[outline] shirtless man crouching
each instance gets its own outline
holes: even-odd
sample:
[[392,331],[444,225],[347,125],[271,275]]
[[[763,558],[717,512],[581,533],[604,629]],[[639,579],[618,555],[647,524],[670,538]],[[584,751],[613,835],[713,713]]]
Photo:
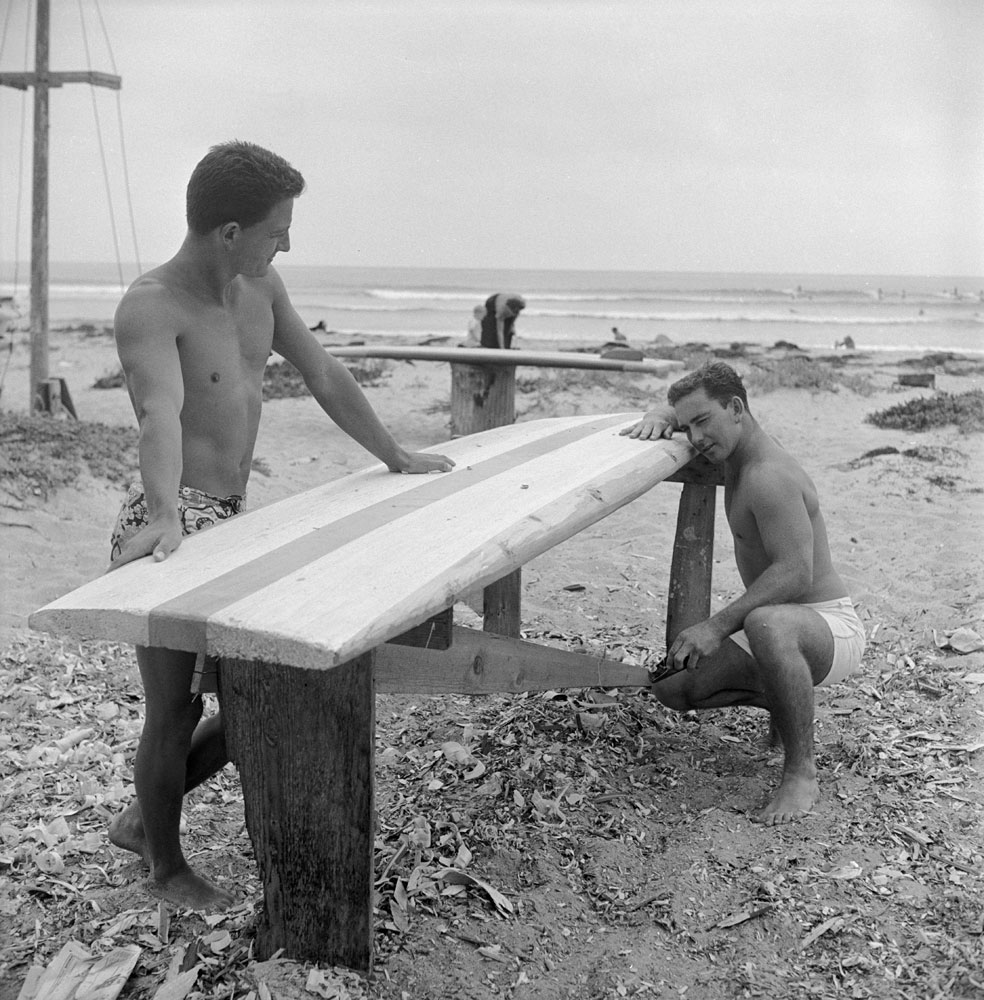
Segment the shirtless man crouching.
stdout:
[[668,661],[681,670],[656,684],[652,691],[665,705],[680,711],[738,705],[762,706],[770,711],[773,731],[786,750],[782,780],[767,804],[751,818],[769,825],[788,822],[810,811],[819,795],[813,743],[814,687],[834,683],[858,669],[866,638],[846,588],[832,564],[825,525],[814,484],[794,458],[764,431],[750,412],[745,388],[737,372],[722,362],[710,362],[673,384],[668,391],[669,407],[652,411],[625,433],[640,440],[668,436],[675,430],[684,430],[694,447],[711,461],[724,466],[726,515],[733,537],[736,562],[746,592],[709,618],[668,637]]
[[[404,451],[383,426],[347,368],[325,352],[294,309],[272,262],[277,252],[287,252],[294,200],[304,188],[303,176],[279,156],[250,143],[232,142],[214,147],[195,168],[187,188],[187,236],[173,259],[140,277],[126,292],[115,315],[115,337],[139,431],[140,486],[131,486],[112,537],[111,569],[147,555],[162,561],[177,549],[183,536],[241,512],[261,413],[263,370],[273,350],[297,367],[318,404],[338,426],[396,473],[449,471],[454,463],[445,456]],[[202,719],[202,699],[191,694],[196,655],[167,649],[137,647],[137,658],[146,697],[146,719],[136,756],[134,780],[137,797],[111,824],[110,841],[142,856],[150,868],[153,892],[175,904],[195,909],[224,908],[234,897],[192,870],[182,854],[179,832],[183,796],[228,763],[221,714]]]

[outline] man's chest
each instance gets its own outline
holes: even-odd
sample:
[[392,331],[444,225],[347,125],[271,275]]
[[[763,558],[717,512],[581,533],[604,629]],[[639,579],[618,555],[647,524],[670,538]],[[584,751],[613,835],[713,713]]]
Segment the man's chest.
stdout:
[[744,544],[753,543],[759,541],[759,532],[756,519],[739,485],[726,483],[725,492],[725,510],[729,528],[736,542]]

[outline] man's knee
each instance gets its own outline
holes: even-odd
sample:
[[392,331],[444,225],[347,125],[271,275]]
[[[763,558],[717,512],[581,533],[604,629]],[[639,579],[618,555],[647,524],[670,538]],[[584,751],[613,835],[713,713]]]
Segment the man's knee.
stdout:
[[189,693],[186,698],[182,698],[179,703],[158,704],[148,699],[146,709],[145,729],[155,730],[162,739],[182,742],[189,741],[203,714],[203,706],[201,697],[192,698]]
[[799,646],[797,622],[787,607],[779,605],[754,608],[745,618],[743,628],[755,659],[759,660],[770,654],[779,654]]
[[651,688],[653,695],[665,706],[680,712],[686,712],[696,707],[693,702],[687,672],[683,671],[658,683]]

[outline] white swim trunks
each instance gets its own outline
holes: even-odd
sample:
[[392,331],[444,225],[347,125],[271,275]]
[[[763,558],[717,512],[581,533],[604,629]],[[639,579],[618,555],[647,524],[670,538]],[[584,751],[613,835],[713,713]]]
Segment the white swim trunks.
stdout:
[[[865,645],[865,635],[864,628],[858,617],[852,601],[849,597],[829,601],[803,604],[819,613],[828,625],[834,639],[834,650],[833,659],[829,672],[816,686],[821,687],[836,683],[858,670]],[[751,656],[751,650],[745,631],[739,631],[729,637]]]

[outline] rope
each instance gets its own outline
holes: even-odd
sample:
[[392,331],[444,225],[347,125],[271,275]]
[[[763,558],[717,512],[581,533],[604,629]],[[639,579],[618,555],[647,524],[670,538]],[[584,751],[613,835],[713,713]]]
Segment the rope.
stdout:
[[[121,157],[128,211],[136,265],[138,274],[142,272],[142,268],[135,224],[135,216],[133,208],[127,152],[126,153],[125,134],[122,111],[121,91],[115,91],[116,97],[117,118],[120,140]],[[94,0],[96,11],[105,42],[113,74],[118,75],[114,54],[100,6],[99,0]]]
[[[12,284],[12,294],[16,297],[18,291],[20,254],[20,230],[24,172],[24,158],[26,130],[27,102],[27,90],[21,94],[21,119],[16,207],[14,215],[14,247],[13,251],[14,265]],[[15,343],[15,338],[11,336],[5,350],[6,357],[0,376],[0,397],[3,389],[13,356]],[[0,59],[9,34],[10,15],[14,4],[8,4],[4,21],[2,36],[0,36]],[[33,5],[28,7],[28,22],[25,40],[23,63],[26,72],[33,10]],[[5,323],[0,333],[6,333]]]
[[[116,225],[111,186],[109,181],[108,168],[102,134],[101,123],[95,91],[95,87],[90,85],[90,94],[96,126],[97,137],[107,200],[109,208],[111,232],[115,251],[118,274],[121,291],[125,287],[117,229]],[[83,43],[86,57],[87,69],[92,72],[92,64],[84,15],[81,0],[77,0],[80,19]]]

